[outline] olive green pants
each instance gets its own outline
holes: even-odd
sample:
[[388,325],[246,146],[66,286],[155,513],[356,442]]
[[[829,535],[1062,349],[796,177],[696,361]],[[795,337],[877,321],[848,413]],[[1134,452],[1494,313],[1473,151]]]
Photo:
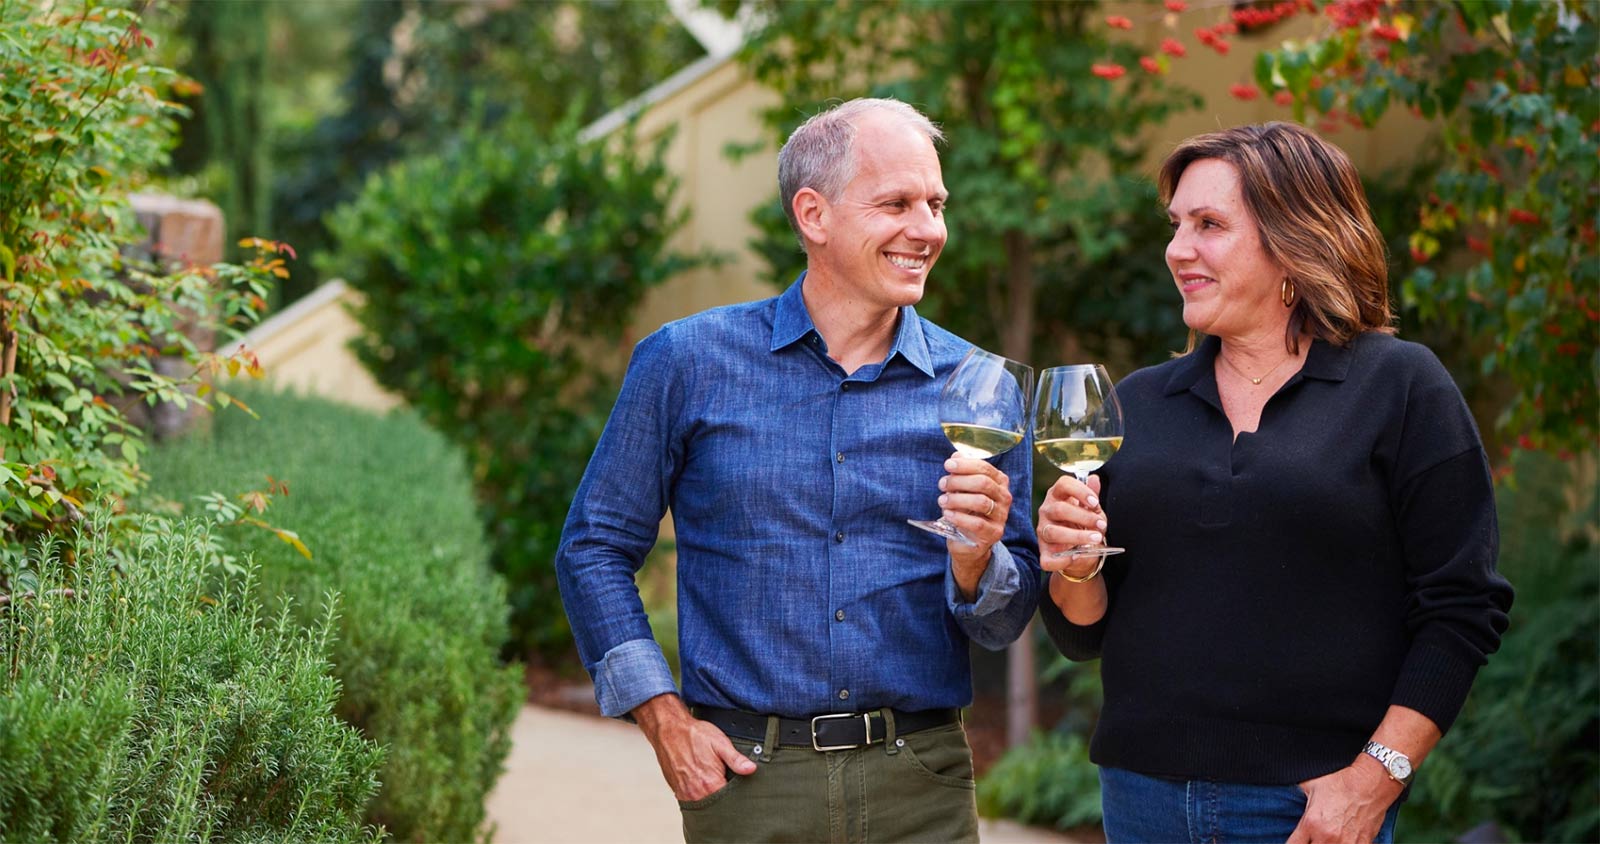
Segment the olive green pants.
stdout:
[[759,763],[756,772],[745,777],[729,772],[726,787],[700,800],[680,803],[685,841],[689,844],[712,842],[978,842],[977,817],[971,752],[962,725],[955,724],[897,736],[890,714],[883,743],[849,750],[818,752],[810,748],[775,747],[776,719],[770,719],[766,742],[731,739],[738,751]]

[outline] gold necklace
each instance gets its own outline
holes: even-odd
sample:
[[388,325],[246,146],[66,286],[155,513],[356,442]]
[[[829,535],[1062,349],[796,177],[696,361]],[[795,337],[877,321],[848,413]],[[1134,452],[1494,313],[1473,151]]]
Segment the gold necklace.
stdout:
[[1245,373],[1224,354],[1219,349],[1218,354],[1236,373],[1248,380],[1254,385],[1258,386],[1262,384],[1264,380],[1275,372],[1290,360],[1298,358],[1298,355],[1291,355],[1285,358],[1260,377],[1252,377]]

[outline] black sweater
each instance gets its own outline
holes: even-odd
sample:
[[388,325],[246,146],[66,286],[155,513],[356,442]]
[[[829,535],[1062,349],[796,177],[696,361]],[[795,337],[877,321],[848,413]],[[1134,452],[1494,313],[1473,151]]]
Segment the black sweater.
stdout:
[[1350,765],[1392,703],[1418,710],[1446,731],[1505,628],[1513,590],[1495,571],[1498,534],[1490,471],[1476,428],[1455,383],[1427,348],[1380,334],[1364,334],[1343,349],[1317,340],[1304,365],[1266,404],[1256,432],[1233,437],[1218,394],[1213,365],[1220,342],[1210,337],[1190,355],[1133,373],[1115,387],[1126,416],[1126,444],[1101,472],[1109,540],[1129,549],[1104,567],[1110,602],[1106,618],[1087,627],[1070,624],[1047,597],[1040,610],[1051,637],[1069,659],[1103,658],[1104,708],[1090,748],[1095,763],[1149,774],[1261,784],[1290,784]]

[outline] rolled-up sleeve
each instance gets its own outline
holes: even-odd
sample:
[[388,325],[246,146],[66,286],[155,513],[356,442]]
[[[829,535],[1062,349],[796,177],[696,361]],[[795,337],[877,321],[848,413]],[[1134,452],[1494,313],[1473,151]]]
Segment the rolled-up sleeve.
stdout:
[[583,663],[591,675],[602,714],[618,718],[649,698],[676,690],[668,665],[655,641],[634,578],[656,540],[660,522],[668,507],[672,476],[679,452],[674,443],[674,372],[669,337],[663,329],[636,345],[618,398],[568,512],[555,562],[562,599]]
[[946,598],[949,609],[958,624],[971,640],[990,650],[1002,649],[1018,638],[1026,629],[1039,603],[1042,579],[1038,559],[1038,547],[1032,523],[1032,448],[1030,439],[1003,456],[997,464],[1008,476],[1013,501],[1003,539],[992,547],[990,564],[979,581],[975,599],[970,603],[960,600],[954,576],[947,566],[946,581]]

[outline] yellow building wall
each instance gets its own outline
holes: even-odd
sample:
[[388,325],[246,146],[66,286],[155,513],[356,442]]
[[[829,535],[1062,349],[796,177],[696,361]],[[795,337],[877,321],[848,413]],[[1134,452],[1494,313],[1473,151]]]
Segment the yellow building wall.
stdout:
[[326,398],[381,413],[401,404],[401,399],[380,387],[349,348],[349,343],[361,333],[361,327],[347,309],[361,302],[361,295],[341,280],[331,280],[250,331],[243,339],[245,346],[256,354],[266,372],[265,381],[275,388]]
[[688,222],[673,241],[673,247],[686,252],[709,250],[725,259],[721,265],[692,270],[647,293],[634,321],[634,340],[665,323],[720,305],[765,298],[779,291],[759,279],[765,265],[747,248],[756,231],[747,218],[752,208],[776,196],[776,147],[769,144],[735,162],[723,153],[726,146],[767,140],[768,131],[760,120],[761,111],[780,102],[776,94],[752,81],[738,63],[728,60],[686,88],[651,106],[640,118],[640,138],[647,143],[674,126],[676,131],[665,154],[669,168],[679,181],[676,197],[677,206],[692,211]]

